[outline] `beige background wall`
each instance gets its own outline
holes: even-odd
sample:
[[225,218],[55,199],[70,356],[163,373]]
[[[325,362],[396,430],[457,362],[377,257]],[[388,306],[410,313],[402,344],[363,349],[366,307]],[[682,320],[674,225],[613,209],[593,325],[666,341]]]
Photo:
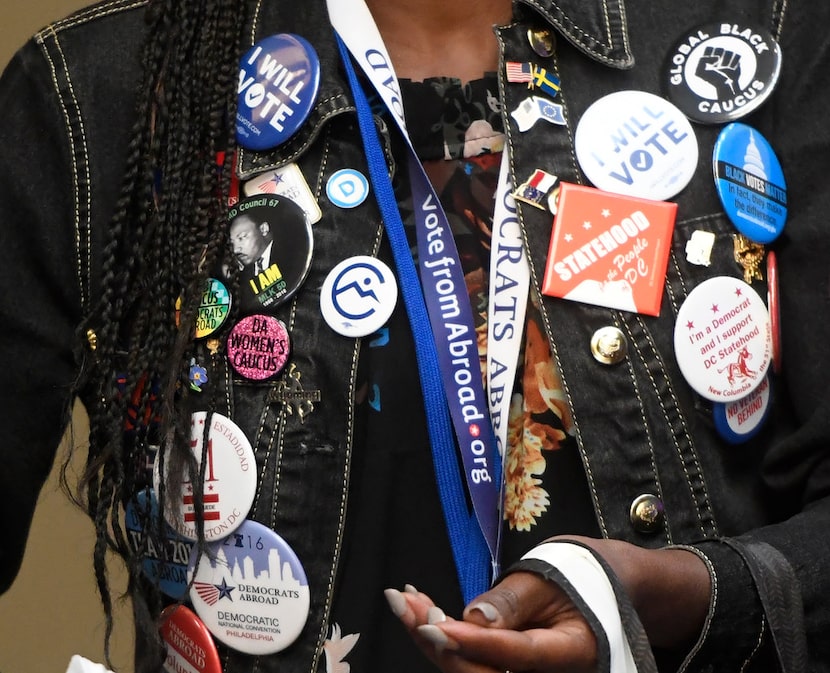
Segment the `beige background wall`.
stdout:
[[[53,469],[50,479],[42,492],[21,573],[10,591],[0,597],[0,673],[64,673],[71,655],[79,653],[94,661],[103,661],[103,619],[91,569],[91,550],[94,537],[89,519],[69,501],[58,485],[57,470]],[[0,68],[4,66],[30,35],[47,23],[91,3],[91,0],[29,0],[23,3],[4,0],[0,28]],[[120,627],[114,643],[113,659],[119,673],[132,671],[132,646],[128,606],[120,606]],[[123,587],[123,576],[116,572],[113,579]],[[66,455],[62,447],[57,463]]]

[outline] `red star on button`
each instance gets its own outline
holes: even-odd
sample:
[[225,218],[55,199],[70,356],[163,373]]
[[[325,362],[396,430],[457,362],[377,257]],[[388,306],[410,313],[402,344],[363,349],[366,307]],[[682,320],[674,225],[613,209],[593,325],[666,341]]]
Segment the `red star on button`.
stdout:
[[686,325],[689,330],[694,329],[694,324],[692,321],[688,321]]
[[714,304],[713,304],[711,308],[712,312],[714,313],[718,313],[719,311],[718,305]]

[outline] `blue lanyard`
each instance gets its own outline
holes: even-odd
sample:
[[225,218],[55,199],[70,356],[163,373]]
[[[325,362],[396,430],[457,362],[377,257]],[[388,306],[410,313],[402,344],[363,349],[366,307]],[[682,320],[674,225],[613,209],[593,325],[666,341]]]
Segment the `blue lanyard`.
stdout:
[[[497,551],[493,548],[493,554],[477,517],[469,512],[457,457],[453,427],[439,364],[439,356],[425,300],[414,264],[370,107],[356,74],[347,48],[338,35],[338,45],[355,101],[361,133],[375,195],[386,227],[401,285],[401,290],[413,333],[438,489],[465,604],[490,587],[491,573],[498,572]],[[491,478],[495,481],[497,494],[501,478],[501,467],[498,461],[492,461]],[[492,435],[492,426],[488,417],[482,430]],[[477,346],[472,352],[478,369]],[[499,527],[498,514],[494,526]],[[419,164],[409,167],[422,169]]]

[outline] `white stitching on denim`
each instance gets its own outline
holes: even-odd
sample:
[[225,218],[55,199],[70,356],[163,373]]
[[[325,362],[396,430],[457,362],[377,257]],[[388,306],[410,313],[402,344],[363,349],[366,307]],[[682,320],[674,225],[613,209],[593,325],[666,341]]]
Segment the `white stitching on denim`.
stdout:
[[778,21],[775,28],[774,36],[777,41],[780,40],[783,31],[783,27],[786,13],[789,7],[788,0],[781,0],[779,12]]
[[59,32],[73,27],[83,23],[124,11],[128,11],[149,4],[149,0],[115,0],[104,5],[88,8],[58,21],[54,22],[49,26],[44,29],[44,31],[55,32]]
[[[271,169],[279,167],[295,160],[308,149],[308,148],[316,139],[318,134],[313,134],[294,152],[290,155],[282,158],[279,162],[275,162],[265,165],[259,165],[239,176],[242,179],[246,179],[251,175]],[[320,129],[331,118],[343,112],[355,110],[354,106],[351,105],[331,110],[321,117],[315,127]],[[340,95],[335,95],[320,101],[316,104],[317,109],[324,104],[337,99]],[[244,148],[239,148],[240,161],[238,165],[242,166],[244,157],[247,153]]]
[[[663,501],[663,491],[656,464],[655,447],[642,402],[639,385],[630,362],[627,364],[630,379],[638,398],[640,410],[640,415],[644,431],[647,437],[652,473],[658,496]],[[646,369],[644,356],[638,344],[634,338],[629,326],[623,318],[622,320],[622,314],[618,314],[621,320],[615,321],[616,325],[622,324],[628,335],[629,341],[633,344],[635,349]],[[668,544],[672,543],[672,537],[668,513],[664,514],[666,540]]]
[[694,658],[702,647],[709,633],[719,597],[719,593],[718,578],[714,566],[711,561],[705,553],[699,549],[692,546],[684,545],[676,545],[672,548],[685,550],[695,554],[701,559],[706,566],[710,576],[711,583],[710,600],[710,604],[708,612],[698,640],[687,655],[677,672],[679,673],[685,673]]
[[[79,159],[73,133],[74,129],[68,106],[68,102],[63,94],[59,75],[54,61],[46,43],[47,38],[51,38],[63,60],[64,71],[66,68],[66,63],[57,41],[57,35],[53,32],[47,31],[39,34],[37,40],[45,59],[48,63],[51,74],[55,92],[58,98],[64,118],[68,145],[70,150],[73,190],[73,206],[74,212],[76,272],[81,298],[82,309],[86,310],[87,302],[83,272],[83,263],[81,257],[80,190]],[[72,91],[72,100],[83,133],[83,129],[77,102]],[[65,76],[69,83],[68,71]],[[87,180],[88,176],[88,164],[87,166]]]
[[761,627],[758,639],[754,648],[749,654],[741,666],[740,673],[744,673],[752,662],[762,645],[764,633],[766,626],[766,620],[763,614],[761,616]]
[[251,27],[250,40],[252,47],[256,40],[256,34],[258,27],[260,19],[260,15],[263,2],[262,0],[258,0],[255,8],[251,23]]
[[330,152],[331,132],[330,124],[326,126],[324,145],[320,165],[317,176],[314,193],[317,201],[319,202],[322,192],[323,178],[328,162]]
[[[527,255],[532,281],[531,285],[544,323],[546,336],[550,345],[552,354],[556,362],[573,421],[577,442],[591,495],[599,527],[604,537],[608,537],[608,532],[594,480],[593,471],[586,455],[584,445],[568,385],[563,373],[562,365],[556,345],[550,337],[552,333],[550,321],[546,311],[543,306],[538,283],[535,281],[539,277],[531,256]],[[499,60],[499,75],[498,80],[500,100],[506,101],[504,66],[505,43],[501,31],[496,31],[500,49]],[[512,129],[508,120],[504,120],[505,134],[507,145],[511,148],[510,157],[510,175],[516,176],[515,161],[512,150],[514,145]],[[527,235],[521,207],[518,203],[516,213],[520,223],[525,250],[529,249]],[[512,24],[504,28],[509,28],[517,24]],[[507,114],[505,106],[503,117]]]
[[[711,505],[711,500],[709,496],[703,471],[697,456],[693,439],[690,434],[684,417],[680,412],[680,406],[670,380],[666,377],[666,382],[672,402],[677,410],[693,459],[694,464],[700,476],[700,481],[706,509],[710,515],[712,528],[715,535],[718,535],[718,528]],[[701,506],[696,497],[676,438],[674,441],[692,497],[698,510],[698,518],[701,522],[701,532],[706,534],[703,528],[699,510]],[[664,372],[666,369],[659,352],[643,322],[642,318],[638,313],[636,317],[656,358],[659,362]],[[664,403],[658,394],[661,408],[668,423]],[[647,369],[649,377],[656,391],[656,383]]]

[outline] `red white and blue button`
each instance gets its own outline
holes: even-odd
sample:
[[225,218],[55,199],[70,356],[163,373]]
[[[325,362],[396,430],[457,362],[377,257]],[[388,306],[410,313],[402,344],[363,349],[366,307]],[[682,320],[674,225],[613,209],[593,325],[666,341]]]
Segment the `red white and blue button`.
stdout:
[[193,582],[189,594],[195,610],[212,634],[220,641],[241,652],[257,655],[271,654],[285,649],[297,639],[306,623],[310,606],[310,594],[307,576],[297,555],[286,541],[269,528],[255,521],[247,521],[236,531],[223,541],[210,544],[201,556],[195,548],[190,563]]

